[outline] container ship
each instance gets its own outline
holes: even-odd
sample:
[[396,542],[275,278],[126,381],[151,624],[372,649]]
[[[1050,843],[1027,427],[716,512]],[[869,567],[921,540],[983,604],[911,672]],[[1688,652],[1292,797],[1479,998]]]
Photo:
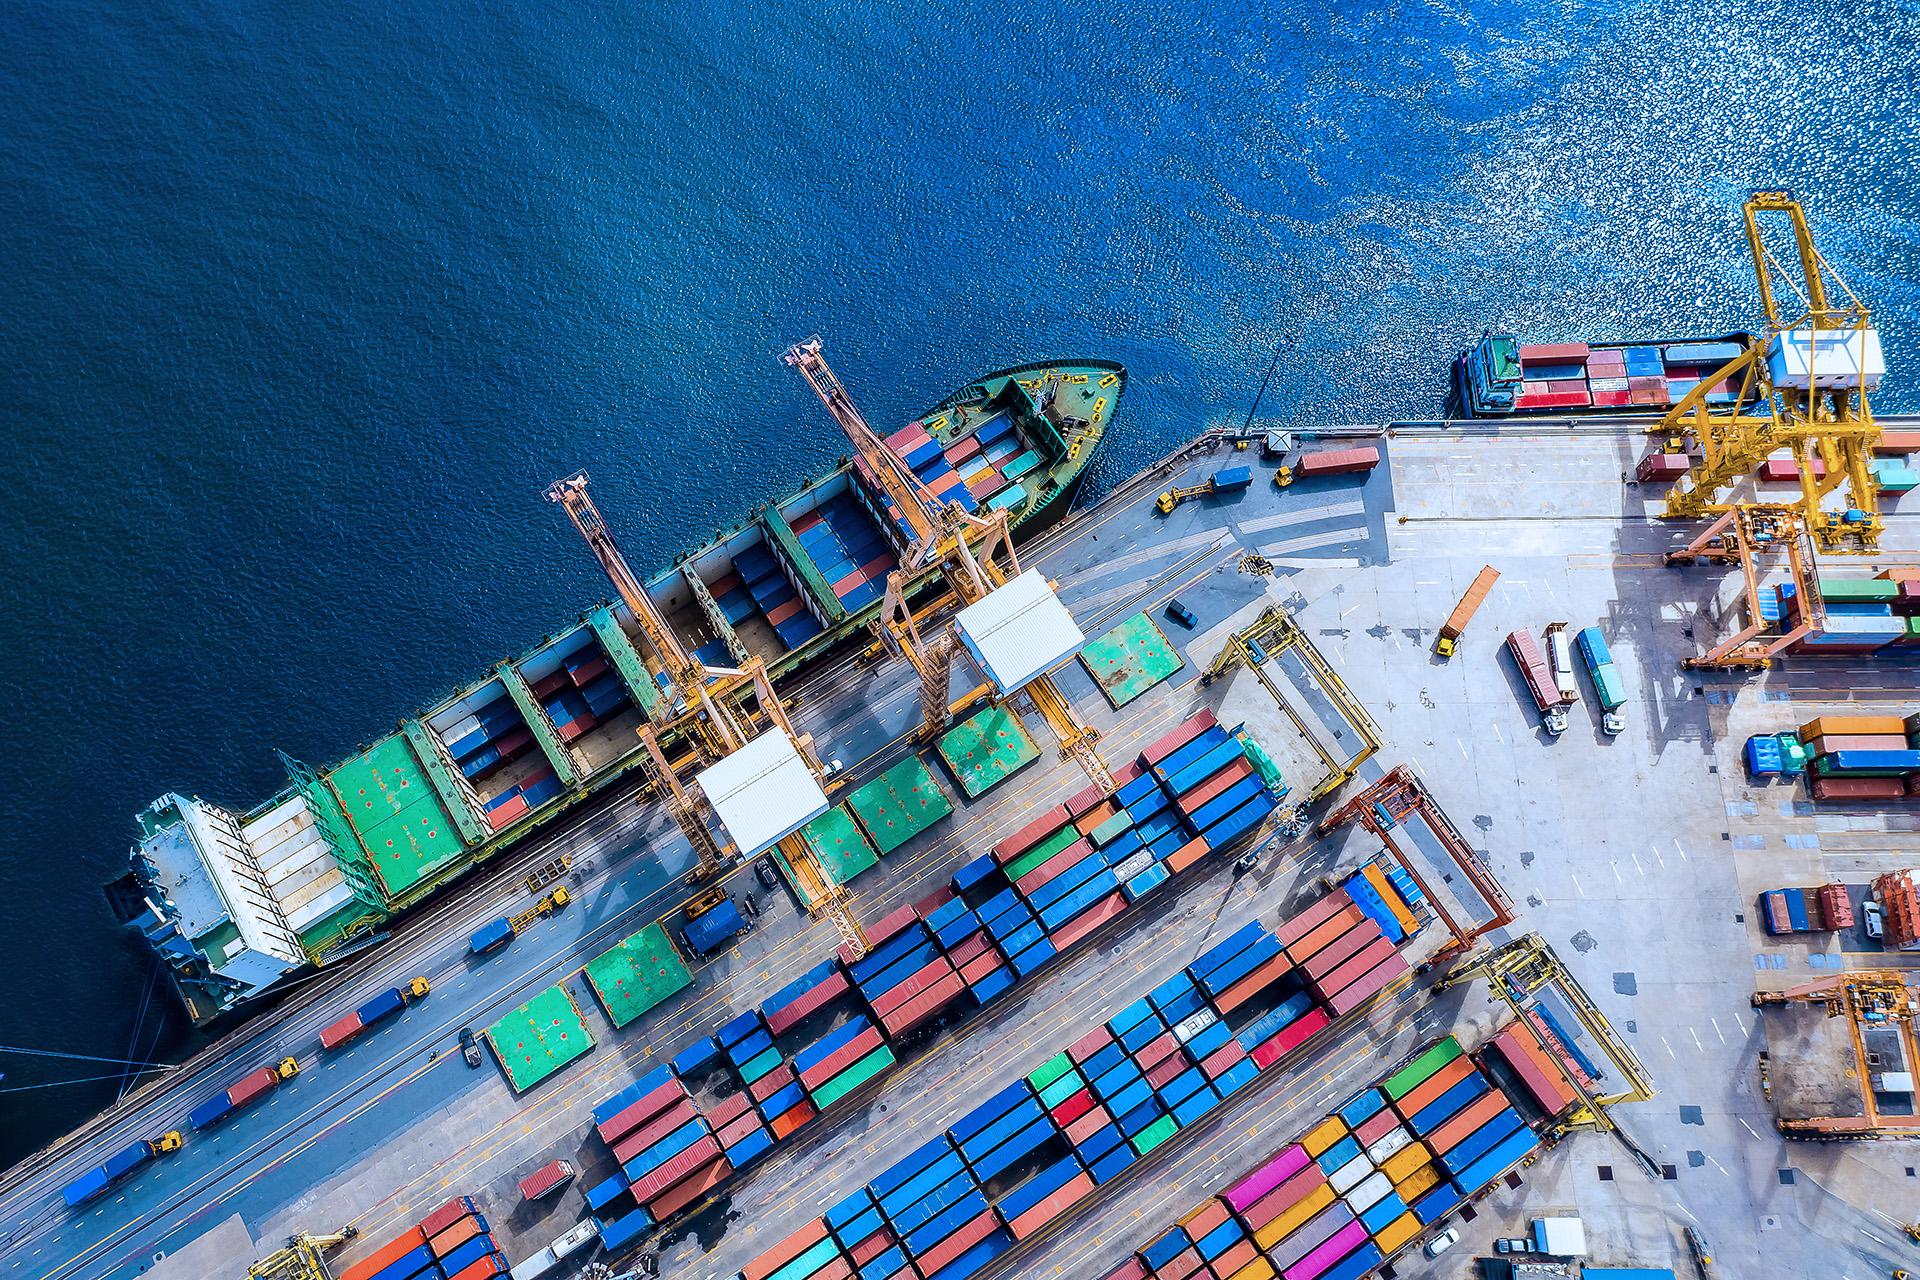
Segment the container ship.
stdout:
[[[1591,343],[1583,341],[1526,344],[1511,334],[1488,334],[1454,361],[1454,393],[1465,417],[1492,418],[1545,413],[1558,414],[1662,413],[1751,346],[1751,334],[1734,333],[1715,337]],[[1731,406],[1741,390],[1725,380],[1706,392],[1709,406]]]
[[[343,762],[316,769],[282,754],[290,783],[271,799],[247,811],[171,792],[141,811],[129,871],[107,888],[116,911],[164,961],[191,1018],[202,1026],[312,967],[333,962],[381,938],[395,917],[642,765],[639,729],[663,694],[639,655],[642,632],[625,605],[602,604],[524,653],[507,659]],[[875,478],[851,460],[653,574],[645,589],[689,650],[709,665],[761,660],[776,681],[818,661],[855,637],[865,639],[908,538]],[[1118,407],[1127,374],[1117,363],[1085,361],[1028,363],[974,380],[886,439],[935,494],[972,509],[1005,510],[1016,537],[1031,537],[1068,511]],[[936,566],[907,581],[911,592]]]

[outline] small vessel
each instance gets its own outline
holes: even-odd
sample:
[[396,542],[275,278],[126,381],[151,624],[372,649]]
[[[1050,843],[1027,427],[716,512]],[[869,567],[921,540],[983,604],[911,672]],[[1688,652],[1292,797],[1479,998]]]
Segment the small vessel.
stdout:
[[[1456,359],[1453,372],[1454,390],[1462,416],[1481,418],[1547,413],[1556,414],[1661,413],[1752,345],[1751,334],[1735,333],[1715,337],[1591,343],[1583,341],[1528,344],[1509,334],[1488,334]],[[1723,382],[1706,393],[1709,405],[1732,405],[1741,389]]]
[[[639,729],[663,693],[642,659],[643,632],[624,604],[605,604],[414,716],[344,762],[316,769],[284,755],[290,785],[264,803],[245,810],[171,792],[142,811],[129,872],[107,888],[116,910],[165,962],[193,1020],[203,1025],[307,968],[342,957],[383,936],[393,918],[641,765]],[[688,651],[712,666],[761,659],[775,681],[816,662],[855,638],[863,644],[909,536],[880,485],[852,460],[802,487],[650,576],[644,587]],[[1119,405],[1127,373],[1108,361],[1064,361],[1007,368],[970,382],[886,440],[934,493],[971,509],[1006,510],[1015,537],[1030,537],[1068,511]],[[909,577],[909,593],[938,565]]]

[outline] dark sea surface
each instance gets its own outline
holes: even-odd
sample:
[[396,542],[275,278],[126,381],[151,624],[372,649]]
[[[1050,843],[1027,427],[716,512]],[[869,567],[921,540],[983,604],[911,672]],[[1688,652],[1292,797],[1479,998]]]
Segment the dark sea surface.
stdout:
[[1098,478],[1109,483],[1201,428],[1242,418],[1272,350],[1288,343],[1265,408],[1312,422],[1436,414],[1450,356],[1490,326],[1544,339],[1719,332],[1754,323],[1756,304],[1737,212],[1749,186],[1790,185],[1810,204],[1824,250],[1878,313],[1894,373],[1880,408],[1920,408],[1913,358],[1920,301],[1919,143],[1909,94],[1920,19],[1912,3],[1085,4],[570,5],[278,4],[12,0],[0,9],[0,417],[12,477],[0,506],[0,1046],[0,1158],[13,1159],[114,1097],[116,1083],[32,1087],[113,1068],[17,1055],[19,1047],[119,1058],[191,1047],[98,889],[124,868],[136,810],[167,788],[248,806],[283,783],[272,749],[327,762],[608,593],[543,483],[582,465],[635,563],[658,562],[836,458],[841,439],[779,351],[814,331],[871,420],[894,426],[982,371],[1032,359],[1089,355],[1125,361],[1133,378]]

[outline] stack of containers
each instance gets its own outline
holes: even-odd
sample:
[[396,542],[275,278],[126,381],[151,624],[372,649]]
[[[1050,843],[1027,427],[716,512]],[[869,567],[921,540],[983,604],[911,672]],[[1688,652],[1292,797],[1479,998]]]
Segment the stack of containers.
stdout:
[[1578,1101],[1578,1095],[1564,1071],[1547,1052],[1530,1026],[1524,1022],[1516,1022],[1496,1034],[1479,1053],[1483,1065],[1490,1060],[1500,1062],[1519,1081],[1526,1093],[1545,1116],[1551,1118],[1559,1115]]
[[[1310,989],[1335,1017],[1354,1011],[1411,972],[1409,967],[1378,921],[1355,904],[1345,889],[1327,895],[1279,930],[1289,959],[1305,973]],[[1370,896],[1380,896],[1379,887],[1361,879]],[[1394,924],[1396,916],[1383,911],[1382,918]]]
[[446,1203],[365,1259],[343,1270],[340,1280],[480,1280],[509,1274],[509,1266],[490,1234],[490,1226],[470,1197],[460,1196]]
[[1357,1280],[1415,1241],[1427,1229],[1534,1149],[1534,1138],[1500,1091],[1477,1073],[1451,1038],[1432,1047],[1385,1081],[1354,1096],[1295,1143],[1289,1144],[1140,1250],[1108,1278],[1184,1280]]
[[930,437],[923,423],[915,422],[887,437],[886,442],[908,465],[941,502],[957,501],[969,512],[978,511],[978,503],[968,488],[961,467],[982,456],[982,445],[975,436],[970,435],[944,447]]
[[[1823,603],[1824,622],[1820,628],[1794,642],[1789,652],[1810,656],[1842,656],[1874,653],[1890,644],[1904,641],[1908,633],[1907,618],[1896,616],[1888,603],[1874,600],[1837,598]],[[1776,585],[1775,592],[1782,618],[1797,624],[1801,616],[1800,600],[1793,583]],[[1838,587],[1836,580],[1824,579],[1821,585],[1823,590],[1830,585]]]
[[1651,408],[1663,408],[1670,404],[1665,365],[1660,348],[1656,346],[1634,346],[1622,349],[1623,364],[1629,387],[1628,405],[1636,407]]
[[[809,1119],[815,1109],[825,1109],[895,1065],[896,1058],[878,1030],[866,1017],[853,1017],[794,1055],[793,1068],[797,1081],[810,1100]],[[775,1126],[776,1137],[787,1136]]]
[[1616,346],[1590,349],[1585,368],[1592,405],[1597,408],[1625,407],[1631,402],[1625,350]]
[[625,1187],[607,1189],[606,1201],[621,1208],[620,1217],[603,1219],[603,1238],[610,1229],[617,1238],[629,1239],[650,1224],[681,1210],[733,1172],[710,1121],[696,1106],[683,1081],[671,1067],[660,1067],[595,1108],[596,1129],[619,1163]]
[[851,985],[841,965],[835,959],[829,959],[809,970],[769,999],[760,1010],[767,1029],[775,1037],[783,1036],[808,1018],[826,1008],[851,990]]
[[[775,1142],[787,1138],[817,1114],[792,1065],[785,1061],[759,1011],[749,1011],[726,1023],[715,1037],[723,1053],[736,1071],[745,1090],[745,1097]],[[739,1126],[747,1108],[729,1105],[728,1122]],[[750,1140],[743,1125],[739,1135]],[[720,1117],[709,1116],[717,1126]]]
[[791,530],[847,612],[852,613],[882,598],[887,573],[898,563],[881,528],[851,487],[822,501],[814,510],[795,517],[790,523]]
[[470,781],[477,781],[534,745],[532,734],[510,697],[502,690],[496,698],[461,719],[440,735],[462,775]]
[[1825,800],[1888,799],[1914,794],[1913,783],[1920,775],[1920,749],[1914,748],[1907,722],[1917,718],[1892,715],[1824,715],[1801,725],[1799,735],[1811,760],[1809,774],[1812,797]]
[[629,704],[631,700],[621,677],[612,667],[597,642],[589,640],[563,661],[558,669],[531,686],[531,691],[551,720],[561,741],[570,743]]
[[[935,909],[927,918],[928,926],[975,1001],[983,1005],[1012,986],[1015,978],[1004,954],[996,945],[980,912],[968,906],[964,898],[958,895]],[[997,864],[985,856],[962,868],[952,881],[957,894],[984,883],[989,876],[997,873]]]
[[1588,407],[1592,402],[1589,392],[1587,365],[1591,350],[1585,342],[1522,345],[1517,349],[1522,371],[1522,384],[1515,396],[1514,406],[1516,410]]
[[966,992],[966,984],[936,940],[933,932],[917,913],[894,933],[868,936],[874,949],[848,966],[849,975],[889,1038],[902,1036],[928,1022]]

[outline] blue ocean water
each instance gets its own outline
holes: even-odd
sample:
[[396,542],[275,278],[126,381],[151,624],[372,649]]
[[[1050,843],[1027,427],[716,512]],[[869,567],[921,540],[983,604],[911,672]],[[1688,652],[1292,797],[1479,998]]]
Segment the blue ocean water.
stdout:
[[[1749,186],[1789,185],[1810,203],[1825,251],[1877,310],[1896,372],[1883,408],[1920,406],[1907,358],[1920,309],[1920,236],[1906,95],[1920,21],[1911,5],[1783,0],[1251,6],[1178,3],[762,6],[722,0],[622,6],[15,0],[0,22],[0,420],[14,475],[0,504],[0,940],[0,1044],[105,1056],[183,1051],[181,1031],[155,1017],[144,960],[116,930],[97,886],[122,870],[136,809],[170,787],[245,805],[281,784],[273,747],[324,762],[605,594],[604,583],[540,487],[583,465],[632,559],[652,564],[838,456],[832,425],[777,353],[814,331],[873,422],[897,424],[982,370],[1080,353],[1125,361],[1131,388],[1099,476],[1114,479],[1208,424],[1240,419],[1272,350],[1286,345],[1266,410],[1324,422],[1436,413],[1450,356],[1488,326],[1548,337],[1716,332],[1752,323],[1754,299],[1737,210]],[[1,1053],[0,1156],[17,1156],[114,1096],[115,1082],[34,1087],[112,1069]]]

